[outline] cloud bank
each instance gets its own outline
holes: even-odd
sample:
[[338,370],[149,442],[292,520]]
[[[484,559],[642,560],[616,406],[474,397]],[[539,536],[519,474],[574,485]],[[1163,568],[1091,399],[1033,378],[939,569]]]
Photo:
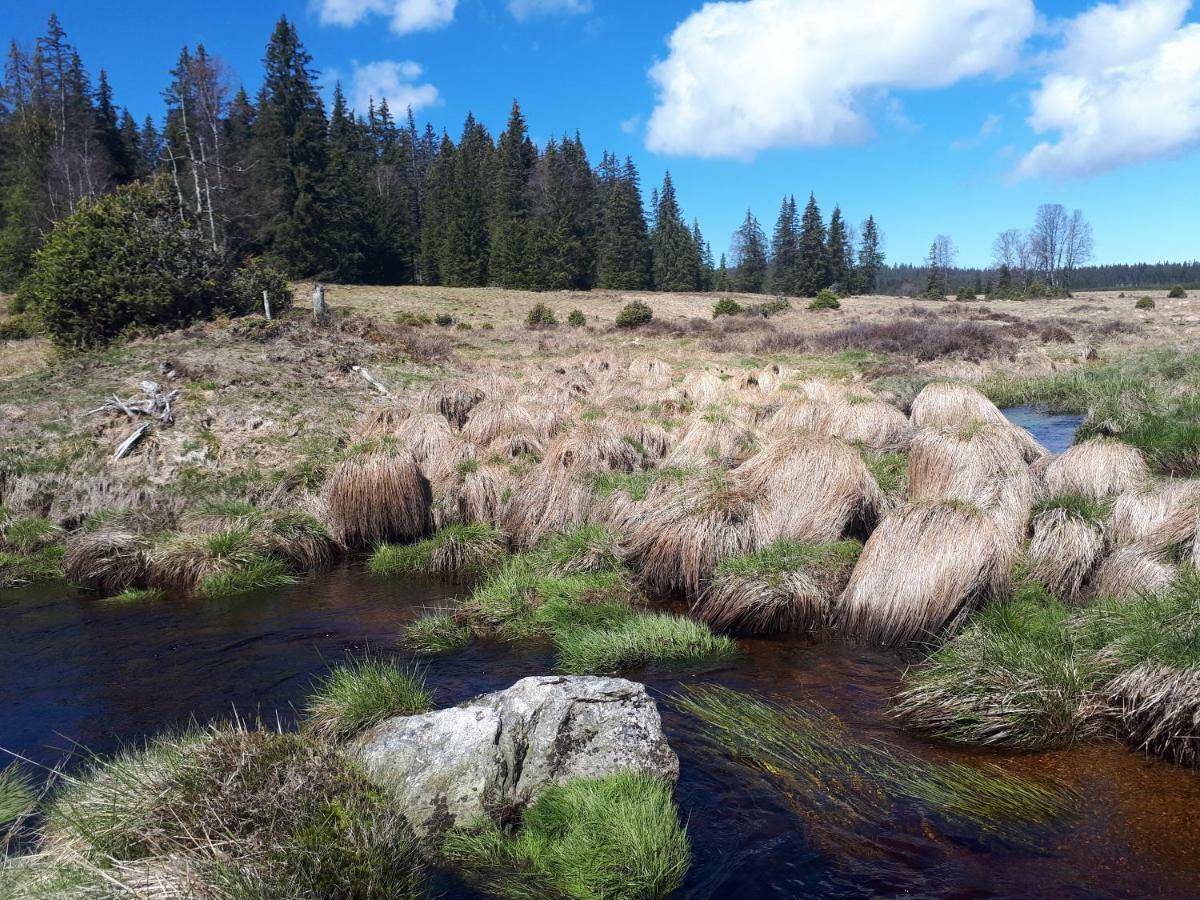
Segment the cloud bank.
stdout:
[[384,60],[361,65],[354,61],[348,100],[353,109],[359,114],[365,116],[372,100],[377,108],[385,98],[394,118],[401,118],[406,108],[410,107],[415,111],[425,107],[437,105],[441,102],[438,90],[434,85],[416,83],[422,73],[422,67],[414,61],[394,61]]
[[458,0],[316,0],[315,4],[321,24],[349,27],[356,25],[372,15],[386,15],[390,17],[390,28],[394,33],[402,35],[419,31],[440,29],[453,21]]
[[863,109],[864,102],[886,90],[941,88],[970,77],[1008,71],[1016,63],[1021,47],[1034,28],[1036,16],[1032,0],[916,0],[883,4],[872,0],[749,0],[709,3],[683,21],[669,37],[669,55],[650,70],[658,101],[647,126],[647,147],[656,152],[712,157],[750,158],[769,148],[829,145],[862,141],[872,129]]

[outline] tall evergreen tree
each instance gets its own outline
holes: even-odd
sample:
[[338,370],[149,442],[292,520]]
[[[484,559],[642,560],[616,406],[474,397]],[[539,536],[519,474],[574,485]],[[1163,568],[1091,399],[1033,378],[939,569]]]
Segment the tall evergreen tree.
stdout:
[[728,270],[725,253],[722,253],[714,277],[713,290],[719,292],[727,292],[732,290],[732,285]]
[[465,122],[461,139],[455,153],[442,215],[444,232],[439,253],[440,283],[453,286],[482,286],[488,284],[488,213],[491,207],[490,184],[494,147],[487,129],[469,113]]
[[830,274],[829,255],[826,239],[826,230],[814,195],[810,194],[801,222],[797,284],[797,292],[804,296],[815,296],[821,289],[830,286]]
[[447,238],[447,226],[456,166],[457,148],[447,134],[443,135],[439,150],[425,180],[418,266],[421,284],[442,284],[442,257]]
[[703,237],[698,218],[694,218],[692,230],[693,245],[696,249],[697,266],[696,283],[697,290],[706,292],[712,290],[712,280],[714,273],[714,268],[711,247]]
[[349,109],[339,81],[335,86],[329,120],[327,164],[324,183],[326,200],[325,218],[327,231],[324,237],[331,254],[325,276],[335,281],[356,282],[364,280],[371,274],[372,256],[379,257],[379,248],[374,242],[373,211],[368,205],[371,199],[372,171],[375,162],[373,149],[365,125],[355,120]]
[[734,261],[736,268],[736,284],[739,291],[747,293],[761,293],[766,286],[767,268],[766,239],[763,231],[757,220],[748,208],[743,223],[735,233],[733,241]]
[[877,290],[878,280],[885,258],[877,225],[872,215],[867,218],[862,228],[855,278],[856,292],[862,294],[871,294]]
[[853,292],[853,269],[852,250],[845,222],[839,206],[835,205],[830,220],[828,235],[828,253],[831,283],[839,293],[846,294]]
[[669,291],[691,291],[696,289],[696,250],[691,234],[684,221],[670,173],[666,171],[661,189],[657,194],[652,239],[654,286],[656,290]]
[[530,246],[530,177],[537,159],[537,153],[528,136],[526,122],[518,103],[514,100],[506,128],[497,145],[492,197],[489,275],[493,282],[514,288],[529,287],[533,285],[535,261]]
[[535,286],[544,289],[587,289],[594,283],[599,227],[598,186],[580,137],[576,135],[559,143],[551,141],[537,163],[533,179],[534,251]]
[[326,120],[309,55],[303,47],[293,24],[284,15],[278,22],[267,47],[265,59],[266,73],[252,134],[253,152],[262,211],[257,236],[258,244],[291,275],[301,277],[319,274],[332,268],[331,249],[326,241],[324,181],[326,164]]
[[642,202],[639,174],[632,159],[627,157],[620,173],[608,187],[604,205],[598,264],[598,286],[618,290],[642,290],[651,287],[651,244]]
[[794,195],[783,197],[779,214],[772,237],[771,250],[771,267],[770,282],[772,292],[781,295],[796,295],[799,291],[799,234],[800,226],[797,207]]

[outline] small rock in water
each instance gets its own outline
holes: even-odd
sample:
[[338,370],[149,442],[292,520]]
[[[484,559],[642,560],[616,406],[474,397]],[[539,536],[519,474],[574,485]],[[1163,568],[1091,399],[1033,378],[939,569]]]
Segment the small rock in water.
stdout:
[[420,715],[388,719],[358,738],[354,749],[365,770],[388,789],[419,836],[433,839],[454,828],[486,816],[499,821],[533,802],[545,788],[577,778],[593,778],[631,770],[675,780],[679,770],[678,758],[666,741],[657,707],[642,685],[624,679],[574,676],[525,677],[506,690],[484,695],[459,706]]

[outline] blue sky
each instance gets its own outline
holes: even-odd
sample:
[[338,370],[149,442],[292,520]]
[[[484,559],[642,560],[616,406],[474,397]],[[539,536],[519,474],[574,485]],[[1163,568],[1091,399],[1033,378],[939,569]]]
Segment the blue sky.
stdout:
[[647,191],[670,168],[688,217],[695,216],[719,253],[749,205],[769,233],[783,193],[816,194],[826,216],[836,201],[853,223],[873,212],[884,231],[890,261],[919,262],[936,233],[951,235],[965,265],[985,264],[996,232],[1029,224],[1037,203],[1052,201],[1083,210],[1095,228],[1097,262],[1200,258],[1200,8],[1187,0],[1123,0],[1107,3],[1030,0],[754,0],[714,4],[637,0],[328,0],[280,2],[125,0],[119,4],[61,0],[10,4],[3,20],[11,37],[29,45],[55,10],[91,72],[106,67],[118,101],[139,116],[162,113],[160,94],[181,45],[203,42],[253,94],[259,82],[264,44],[281,12],[294,20],[328,91],[338,77],[351,97],[383,93],[422,104],[417,117],[456,136],[469,109],[498,134],[514,97],[520,100],[536,140],[577,128],[596,159],[602,149],[635,156]]

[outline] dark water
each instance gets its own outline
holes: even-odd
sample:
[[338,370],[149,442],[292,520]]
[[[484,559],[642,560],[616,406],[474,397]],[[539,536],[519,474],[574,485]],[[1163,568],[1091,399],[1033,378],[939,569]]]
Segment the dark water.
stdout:
[[1085,419],[1082,414],[1050,414],[1031,406],[1008,407],[1001,411],[1011,423],[1027,430],[1051,453],[1061,453],[1073,444],[1076,431]]
[[[695,723],[662,699],[684,681],[717,681],[735,687],[815,699],[842,718],[857,736],[899,744],[931,758],[947,757],[947,751],[921,744],[894,727],[885,713],[904,663],[889,653],[793,641],[745,641],[746,658],[726,670],[687,677],[631,672],[659,697],[669,740],[682,759],[678,798],[692,838],[695,859],[682,897],[822,896],[1031,897],[1195,897],[1200,872],[1200,775],[1108,745],[1041,755],[956,757],[997,763],[1025,774],[1061,778],[1083,796],[1079,817],[1055,826],[1039,850],[1012,849],[983,834],[942,835],[920,821],[899,820],[834,851],[820,837],[823,822],[801,819],[760,776],[701,747]],[[74,746],[103,753],[169,726],[238,714],[290,722],[314,677],[353,651],[400,652],[396,640],[404,623],[449,596],[441,586],[379,582],[346,567],[304,586],[234,600],[121,606],[82,596],[65,587],[0,593],[0,746],[51,765]],[[550,668],[553,659],[544,651],[478,645],[459,655],[429,661],[428,677],[439,704],[451,704]]]

